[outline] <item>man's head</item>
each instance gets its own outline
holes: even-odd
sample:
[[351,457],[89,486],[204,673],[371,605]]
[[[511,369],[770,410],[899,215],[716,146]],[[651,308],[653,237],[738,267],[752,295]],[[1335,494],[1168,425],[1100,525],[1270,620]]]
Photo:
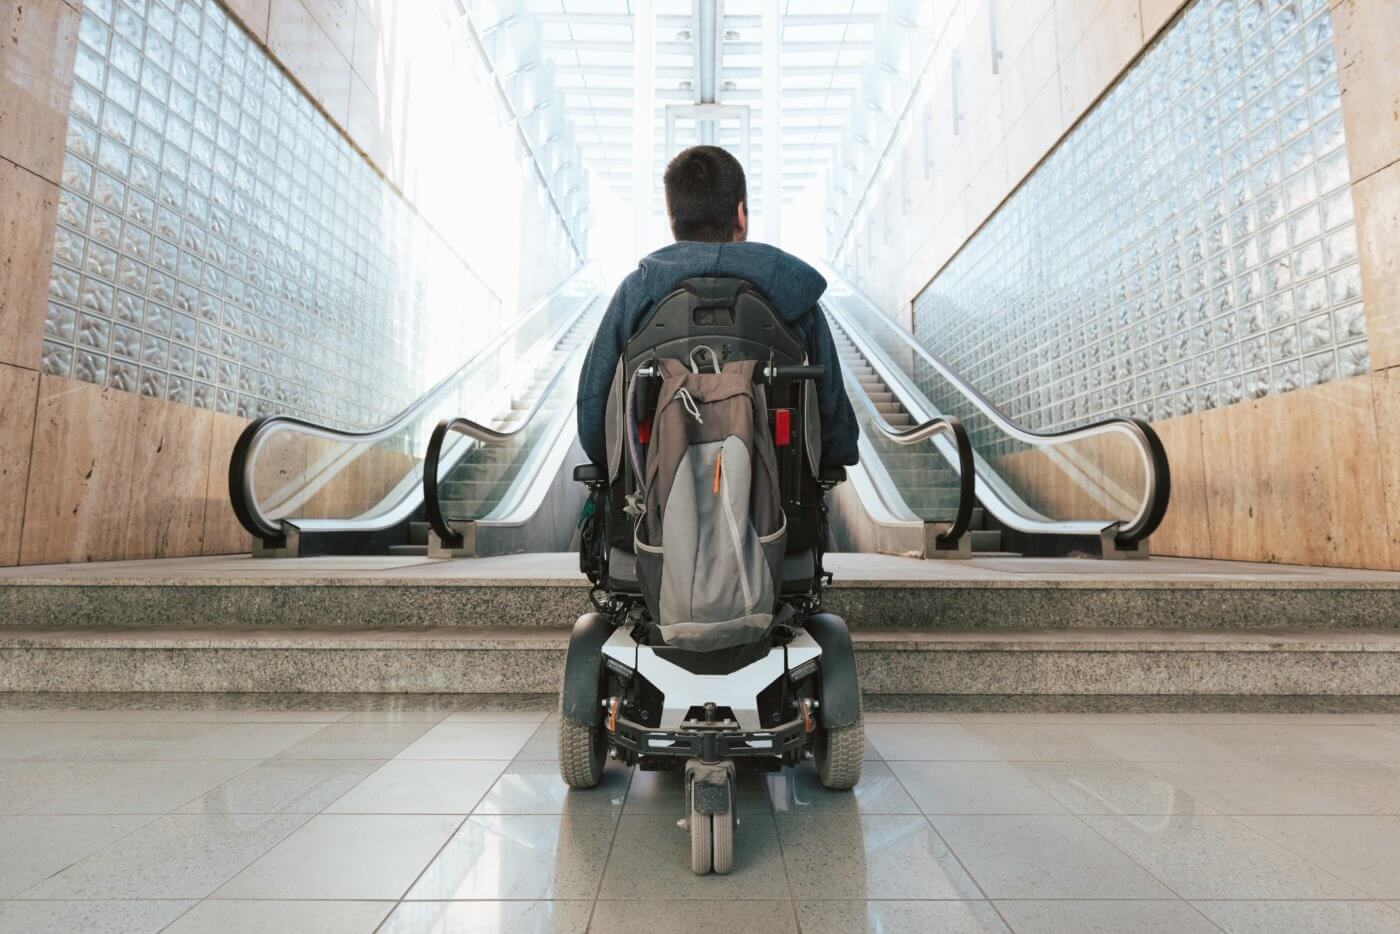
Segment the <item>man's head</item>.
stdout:
[[664,182],[667,210],[675,239],[708,242],[729,242],[745,240],[747,235],[746,181],[742,167],[734,156],[718,146],[701,145],[686,149],[672,159],[665,171]]

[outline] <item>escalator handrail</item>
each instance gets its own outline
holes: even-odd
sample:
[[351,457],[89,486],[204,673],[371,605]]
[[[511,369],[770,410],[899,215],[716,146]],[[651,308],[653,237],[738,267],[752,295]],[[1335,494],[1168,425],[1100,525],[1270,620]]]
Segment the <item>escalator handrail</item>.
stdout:
[[[270,415],[255,419],[241,433],[231,453],[228,477],[229,497],[235,516],[247,531],[271,548],[285,544],[285,531],[282,526],[265,517],[256,506],[252,488],[252,462],[265,439],[276,429],[294,429],[300,433],[333,441],[366,444],[391,435],[431,403],[466,371],[500,348],[588,269],[585,265],[574,271],[545,296],[538,300],[513,323],[473,354],[469,359],[431,387],[380,427],[362,430],[337,429],[291,415]],[[567,315],[569,321],[576,320],[588,309],[590,302],[581,303]]]
[[[1137,418],[1117,416],[1080,426],[1053,431],[1033,431],[1016,422],[1004,413],[989,399],[959,376],[940,359],[871,303],[858,290],[850,288],[851,297],[870,305],[874,317],[969,400],[1001,430],[1018,440],[1040,447],[1083,440],[1107,433],[1125,433],[1135,444],[1143,460],[1145,476],[1145,496],[1137,514],[1127,524],[1115,523],[1114,538],[1119,545],[1133,545],[1151,535],[1158,527],[1165,516],[1170,497],[1170,471],[1168,459],[1159,437],[1147,422]],[[822,302],[843,321],[847,316],[827,298]]]
[[511,440],[527,429],[552,395],[563,375],[569,368],[566,362],[561,362],[548,382],[514,427],[506,431],[499,430],[462,416],[441,419],[433,430],[425,453],[423,475],[424,505],[428,523],[445,548],[461,548],[464,542],[463,534],[452,529],[441,505],[438,477],[442,449],[449,434],[453,432],[463,434],[482,443],[502,443]]
[[[889,441],[902,445],[914,445],[944,433],[951,433],[958,451],[959,495],[958,508],[952,525],[936,538],[940,543],[951,546],[956,544],[970,528],[976,502],[975,489],[975,462],[970,438],[958,419],[952,416],[937,416],[912,427],[902,428],[891,425],[865,391],[857,393],[876,429]],[[840,367],[849,381],[855,382],[847,364],[843,360]]]

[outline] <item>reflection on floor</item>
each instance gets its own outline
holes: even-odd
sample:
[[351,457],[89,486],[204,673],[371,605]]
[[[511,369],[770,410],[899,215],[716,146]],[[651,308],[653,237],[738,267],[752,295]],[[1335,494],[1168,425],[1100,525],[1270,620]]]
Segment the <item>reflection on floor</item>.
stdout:
[[1400,931],[1400,713],[870,713],[866,774],[853,795],[824,792],[808,767],[743,781],[735,872],[726,878],[689,875],[677,777],[612,768],[598,791],[568,794],[554,771],[555,718],[549,698],[346,697],[336,701],[269,696],[84,698],[0,694],[0,900],[0,931],[299,931],[482,932],[861,931]]

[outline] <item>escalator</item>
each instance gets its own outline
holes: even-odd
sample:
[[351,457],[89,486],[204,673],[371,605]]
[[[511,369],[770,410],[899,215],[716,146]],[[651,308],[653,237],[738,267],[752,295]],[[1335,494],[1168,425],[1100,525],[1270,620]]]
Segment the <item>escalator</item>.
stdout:
[[822,302],[840,354],[845,382],[862,425],[861,466],[851,473],[852,482],[834,504],[836,545],[844,550],[931,555],[927,528],[946,528],[959,502],[958,485],[966,455],[946,432],[918,444],[901,443],[911,426],[942,417],[956,418],[971,441],[976,501],[967,538],[955,552],[1004,552],[1035,556],[1146,557],[1146,541],[1164,517],[1171,488],[1166,453],[1151,426],[1137,419],[1116,418],[1055,431],[1035,431],[1014,420],[836,274],[827,273],[831,286]]
[[[915,527],[927,522],[950,521],[959,507],[961,494],[959,470],[931,444],[901,445],[887,436],[869,415],[869,406],[873,407],[885,424],[897,429],[907,430],[916,424],[914,417],[876,369],[844,332],[836,331],[833,335],[845,376],[849,396],[866,404],[858,411],[863,437],[876,454],[875,458],[862,457],[862,462],[876,461],[899,499],[913,513]],[[1000,529],[988,527],[984,509],[975,506],[970,519],[970,551],[978,553],[995,553],[1001,551],[1002,539]],[[906,547],[918,547],[923,531],[917,530],[914,544]]]
[[[238,516],[255,538],[255,553],[286,556],[323,554],[476,555],[567,550],[583,500],[583,488],[569,479],[570,468],[584,459],[576,438],[574,396],[583,350],[596,328],[604,306],[597,275],[588,269],[575,275],[387,425],[368,432],[340,431],[280,415],[250,424],[234,451],[229,487]],[[1009,417],[838,276],[827,273],[832,285],[822,303],[837,346],[842,375],[861,426],[860,463],[832,499],[833,546],[839,550],[934,557],[979,554],[1146,556],[1146,539],[1162,520],[1169,492],[1169,470],[1161,444],[1145,422],[1121,418],[1054,432],[1032,431]]]
[[270,416],[251,423],[235,445],[229,472],[230,497],[239,520],[254,538],[254,554],[269,556],[425,554],[430,531],[423,504],[425,453],[432,430],[441,420],[467,416],[509,440],[489,445],[469,436],[454,436],[438,457],[435,478],[451,504],[453,516],[479,524],[481,554],[523,550],[552,551],[567,549],[583,494],[560,480],[580,457],[574,433],[574,385],[585,347],[602,315],[601,282],[594,268],[578,271],[395,417],[373,431],[344,431],[289,416]]

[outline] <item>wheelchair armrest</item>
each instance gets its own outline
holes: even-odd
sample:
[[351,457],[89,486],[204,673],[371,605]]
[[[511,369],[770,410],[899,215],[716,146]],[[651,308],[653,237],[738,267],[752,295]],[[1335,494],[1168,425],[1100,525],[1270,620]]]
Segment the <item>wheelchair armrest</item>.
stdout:
[[605,483],[607,479],[605,468],[593,463],[590,462],[576,465],[573,470],[573,480],[593,486]]
[[830,489],[846,481],[847,477],[847,472],[845,468],[841,466],[824,466],[819,469],[818,477],[818,481],[825,489]]

